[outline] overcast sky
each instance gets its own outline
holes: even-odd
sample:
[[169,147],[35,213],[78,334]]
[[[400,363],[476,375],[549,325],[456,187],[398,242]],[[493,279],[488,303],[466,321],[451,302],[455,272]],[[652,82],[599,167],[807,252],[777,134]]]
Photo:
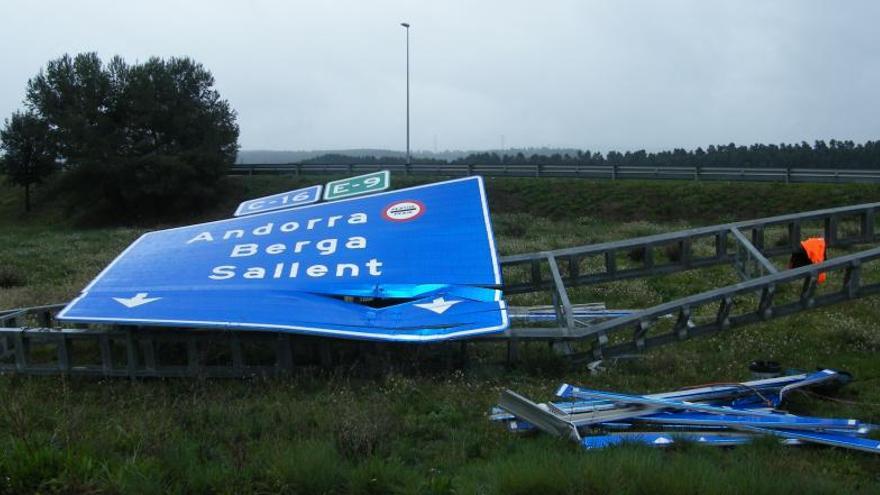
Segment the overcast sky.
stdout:
[[97,51],[105,61],[117,53],[130,61],[187,55],[204,64],[215,76],[218,90],[238,112],[242,149],[324,149],[365,147],[401,149],[405,146],[405,33],[399,22],[411,22],[412,149],[434,150],[540,146],[575,147],[593,150],[692,147],[716,143],[791,142],[832,138],[862,141],[880,137],[880,1],[854,1],[586,1],[447,0],[421,1],[176,1],[0,0],[0,114],[4,118],[21,106],[25,84],[48,60],[70,52]]

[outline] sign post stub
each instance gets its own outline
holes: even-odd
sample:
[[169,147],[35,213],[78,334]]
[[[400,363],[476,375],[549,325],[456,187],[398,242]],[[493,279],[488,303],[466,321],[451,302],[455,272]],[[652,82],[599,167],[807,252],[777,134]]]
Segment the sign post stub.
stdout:
[[328,182],[325,188],[324,195],[324,200],[329,201],[383,191],[390,187],[390,172],[386,170],[349,178]]

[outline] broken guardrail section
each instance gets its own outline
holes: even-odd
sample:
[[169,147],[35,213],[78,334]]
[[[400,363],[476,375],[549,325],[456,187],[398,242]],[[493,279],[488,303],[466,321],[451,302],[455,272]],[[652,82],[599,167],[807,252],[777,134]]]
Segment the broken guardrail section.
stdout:
[[845,384],[849,378],[848,374],[829,369],[727,385],[715,385],[647,395],[637,395],[595,390],[562,384],[555,393],[561,401],[538,404],[510,390],[503,391],[498,406],[491,411],[490,420],[504,422],[511,431],[517,432],[538,430],[577,442],[587,449],[596,449],[624,443],[635,443],[661,447],[684,441],[716,446],[732,446],[748,443],[761,436],[777,436],[785,445],[818,444],[880,454],[880,441],[866,436],[875,426],[850,418],[823,418],[790,414],[778,408],[787,392],[820,385]]

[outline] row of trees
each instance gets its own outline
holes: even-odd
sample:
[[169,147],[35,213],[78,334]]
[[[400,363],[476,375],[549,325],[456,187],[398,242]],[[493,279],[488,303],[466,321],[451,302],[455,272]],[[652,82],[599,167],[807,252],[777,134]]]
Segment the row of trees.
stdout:
[[[642,150],[622,153],[613,150],[607,153],[580,151],[575,153],[535,154],[527,155],[521,152],[511,154],[494,152],[474,153],[462,158],[449,161],[439,159],[419,158],[413,161],[422,164],[441,164],[445,163],[464,164],[576,164],[586,166],[601,166],[692,167],[781,168],[880,169],[880,141],[868,141],[862,144],[846,141],[830,140],[829,142],[817,141],[811,145],[805,142],[798,144],[756,144],[749,146],[731,144],[725,145],[710,145],[706,149],[698,148],[694,150],[676,149],[671,151],[649,152]],[[303,161],[302,163],[348,164],[354,160],[366,164],[405,163],[405,157],[354,157],[337,154],[329,154]]]
[[[236,114],[214,88],[213,75],[201,65],[188,58],[153,59],[131,65],[118,56],[104,64],[94,52],[54,59],[27,83],[25,108],[8,118],[0,130],[0,171],[10,182],[24,187],[26,209],[30,209],[30,188],[55,171],[63,171],[57,185],[78,217],[113,223],[171,218],[204,208],[216,200],[219,182],[234,162],[238,150]],[[659,167],[684,166],[859,168],[880,168],[880,140],[857,144],[849,140],[795,144],[738,146],[734,144],[656,152],[606,152],[578,151],[564,154],[478,153],[450,161],[456,163],[620,165]],[[307,162],[350,163],[354,158],[342,155],[326,155]],[[358,162],[403,163],[403,157],[357,157]],[[448,163],[439,159],[418,159],[418,163]]]
[[217,181],[226,175],[237,154],[239,133],[235,113],[213,87],[215,78],[202,65],[188,58],[150,59],[143,63],[129,64],[116,56],[105,65],[95,53],[84,53],[73,57],[66,55],[52,61],[27,83],[25,109],[14,113],[0,131],[0,148],[4,153],[2,170],[11,182],[25,187],[27,208],[29,204],[29,189],[53,171],[61,169],[59,188],[79,215],[93,220],[115,222],[173,217],[177,213],[201,208],[215,199]]

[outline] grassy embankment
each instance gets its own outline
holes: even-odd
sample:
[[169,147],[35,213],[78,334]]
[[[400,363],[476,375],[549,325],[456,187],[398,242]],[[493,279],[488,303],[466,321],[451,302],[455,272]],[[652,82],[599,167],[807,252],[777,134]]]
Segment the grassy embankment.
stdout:
[[[665,452],[629,446],[589,453],[547,437],[515,437],[486,421],[484,414],[503,388],[511,388],[545,401],[561,380],[638,393],[706,382],[748,379],[746,366],[751,359],[774,359],[793,367],[831,366],[851,370],[858,380],[840,392],[838,403],[797,395],[789,407],[796,412],[851,417],[880,423],[880,326],[875,297],[652,351],[645,358],[617,363],[595,378],[580,369],[571,369],[540,345],[526,347],[522,365],[508,370],[493,364],[499,350],[482,345],[469,368],[457,371],[366,375],[360,369],[305,370],[288,379],[225,381],[151,380],[143,381],[0,377],[0,493],[203,492],[250,493],[394,492],[447,493],[781,493],[876,492],[880,487],[880,459],[866,454],[812,447],[786,448],[769,441],[728,451],[688,446]],[[487,182],[499,249],[504,253],[524,252],[622,238],[689,226],[875,200],[880,188],[872,186],[834,186],[562,181],[520,179]],[[29,217],[19,214],[18,191],[0,188],[0,283],[0,308],[56,302],[71,298],[108,262],[146,228],[142,227],[78,230],[67,224],[50,202]],[[729,270],[721,268],[577,290],[578,302],[604,300],[610,307],[640,307],[735,280]],[[240,199],[321,181],[317,178],[259,177],[236,179],[238,194],[201,219],[225,217]]]

